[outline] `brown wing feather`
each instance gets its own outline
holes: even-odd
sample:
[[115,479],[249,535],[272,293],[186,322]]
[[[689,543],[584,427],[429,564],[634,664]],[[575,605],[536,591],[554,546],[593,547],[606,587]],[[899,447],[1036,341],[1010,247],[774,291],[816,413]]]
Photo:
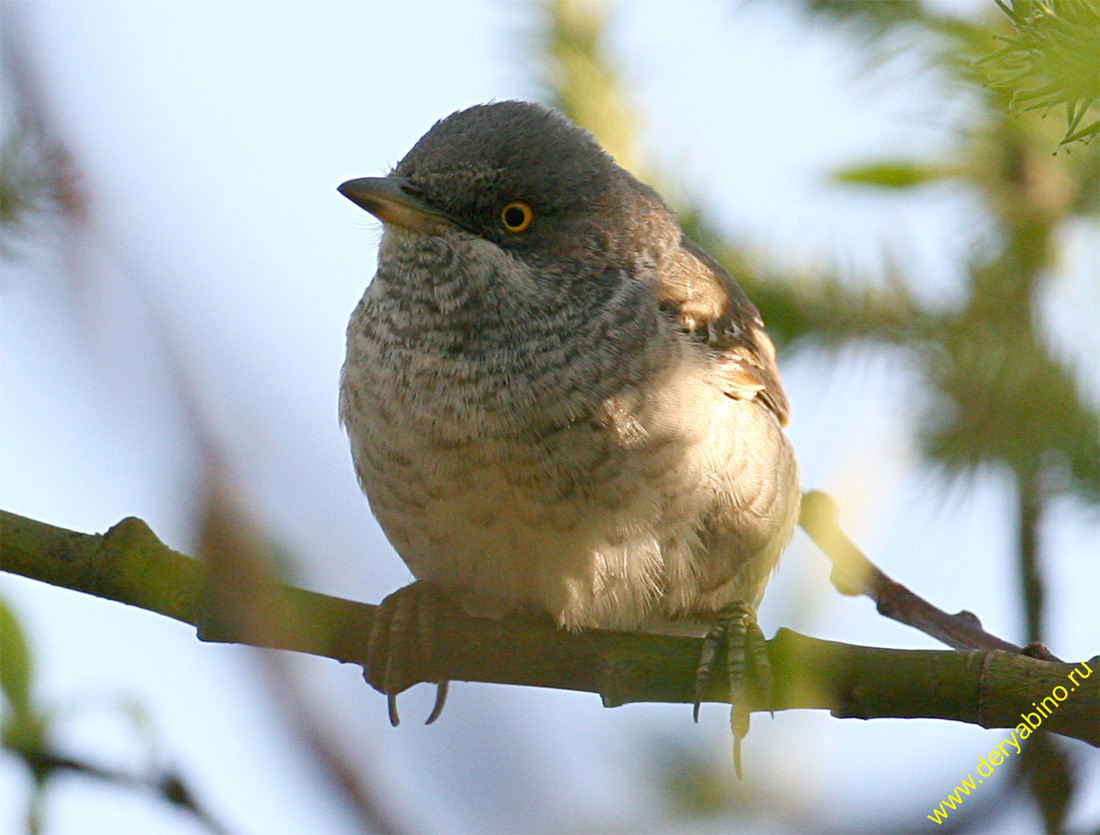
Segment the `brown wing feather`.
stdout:
[[676,318],[679,325],[694,338],[708,347],[717,361],[716,370],[729,396],[741,399],[758,398],[774,412],[783,426],[789,422],[789,404],[782,387],[773,344],[766,333],[759,313],[738,285],[718,263],[691,240],[684,237],[677,257],[670,270],[659,278],[659,303]]

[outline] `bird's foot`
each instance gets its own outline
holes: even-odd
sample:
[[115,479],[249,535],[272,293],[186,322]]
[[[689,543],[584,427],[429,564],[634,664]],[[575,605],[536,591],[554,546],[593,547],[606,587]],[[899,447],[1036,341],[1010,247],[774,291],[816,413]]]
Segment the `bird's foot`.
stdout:
[[[432,668],[436,657],[435,644],[437,616],[447,600],[437,587],[429,583],[417,581],[387,596],[378,607],[369,633],[364,677],[369,684],[387,696],[390,724],[397,726],[400,720],[397,709],[397,694],[426,679],[410,675],[409,668]],[[436,702],[425,724],[432,724],[439,716],[446,700],[448,681],[428,679],[437,684]]]
[[733,758],[736,774],[741,780],[741,742],[749,730],[750,714],[747,696],[748,679],[752,676],[761,691],[771,699],[773,679],[764,636],[757,623],[755,609],[747,603],[736,602],[724,608],[719,614],[716,624],[705,636],[696,675],[696,686],[694,706],[694,717],[697,722],[703,693],[717,667],[720,649],[725,648],[731,700],[731,724],[734,740]]

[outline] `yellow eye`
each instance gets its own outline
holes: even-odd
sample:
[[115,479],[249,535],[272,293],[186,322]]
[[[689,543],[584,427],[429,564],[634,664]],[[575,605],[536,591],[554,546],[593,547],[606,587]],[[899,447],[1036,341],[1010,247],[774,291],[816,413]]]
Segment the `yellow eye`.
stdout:
[[509,232],[518,233],[527,229],[534,220],[534,213],[532,209],[527,203],[520,201],[513,201],[503,207],[500,214],[501,223]]

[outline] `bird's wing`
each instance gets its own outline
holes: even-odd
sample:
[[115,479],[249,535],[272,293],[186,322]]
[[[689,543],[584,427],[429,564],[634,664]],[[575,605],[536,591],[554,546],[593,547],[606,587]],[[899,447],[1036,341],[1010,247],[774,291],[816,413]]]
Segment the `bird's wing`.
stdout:
[[758,398],[774,412],[783,426],[789,422],[789,404],[782,387],[773,344],[767,334],[758,311],[727,272],[695,243],[684,236],[677,258],[670,269],[659,276],[658,302],[692,338],[708,348],[716,362],[717,373],[727,394],[738,399]]

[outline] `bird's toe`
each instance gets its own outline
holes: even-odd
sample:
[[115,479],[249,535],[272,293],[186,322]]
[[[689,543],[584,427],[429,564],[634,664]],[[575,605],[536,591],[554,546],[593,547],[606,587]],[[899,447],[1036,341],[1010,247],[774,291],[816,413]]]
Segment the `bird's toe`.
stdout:
[[438,588],[429,583],[417,581],[387,596],[378,607],[368,639],[363,675],[370,685],[386,695],[390,721],[395,727],[400,721],[396,701],[398,694],[421,681],[432,681],[437,684],[437,698],[426,723],[434,722],[442,712],[447,692],[447,681],[414,674],[412,670],[432,669],[438,656],[435,649],[438,613],[446,600]]
[[720,612],[714,626],[706,635],[697,668],[694,713],[697,720],[703,693],[712,679],[721,657],[720,651],[724,648],[731,703],[731,724],[734,740],[734,766],[739,779],[742,775],[741,762],[741,743],[749,729],[749,717],[748,688],[750,679],[771,702],[773,679],[765,638],[758,625],[754,608],[746,603],[735,601]]

